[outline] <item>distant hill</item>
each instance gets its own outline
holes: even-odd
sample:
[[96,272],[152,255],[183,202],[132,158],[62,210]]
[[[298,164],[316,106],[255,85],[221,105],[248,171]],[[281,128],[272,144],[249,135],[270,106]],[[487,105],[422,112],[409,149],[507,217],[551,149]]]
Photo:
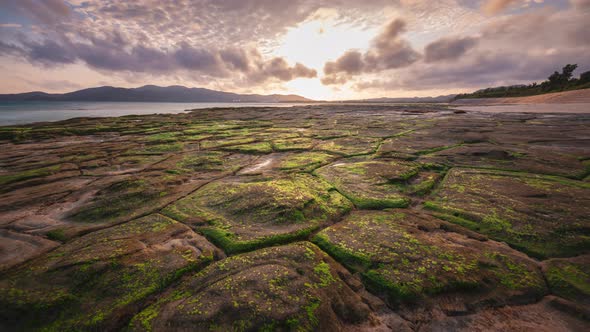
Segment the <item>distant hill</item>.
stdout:
[[443,103],[448,102],[455,98],[455,93],[450,95],[443,95],[435,97],[418,97],[396,98],[389,98],[385,97],[381,98],[366,99],[358,100],[349,100],[345,102],[375,103]]
[[578,64],[567,64],[562,69],[561,73],[556,71],[552,74],[544,81],[540,83],[534,82],[528,85],[517,85],[493,87],[479,90],[472,93],[460,94],[455,97],[454,100],[494,98],[522,97],[540,95],[559,92],[575,90],[586,89],[590,88],[590,70],[580,74],[579,78],[574,78],[573,73],[577,68]]
[[266,103],[283,102],[312,102],[314,101],[298,95],[281,95],[277,94],[269,95],[247,94],[241,94],[212,90],[201,88],[189,88],[182,86],[173,86],[163,87],[151,85],[147,85],[137,88],[125,88],[106,86],[85,89],[63,94],[51,94],[43,92],[31,92],[16,94],[0,94],[0,101],[97,101],[120,102],[262,102]]

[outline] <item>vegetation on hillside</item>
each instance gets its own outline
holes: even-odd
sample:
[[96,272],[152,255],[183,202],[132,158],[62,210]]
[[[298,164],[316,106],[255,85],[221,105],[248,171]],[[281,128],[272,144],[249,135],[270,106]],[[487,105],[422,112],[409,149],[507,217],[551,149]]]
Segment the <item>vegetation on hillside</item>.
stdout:
[[577,64],[567,64],[562,69],[561,73],[556,71],[548,77],[548,79],[540,83],[535,82],[528,85],[521,85],[505,86],[482,89],[472,93],[458,95],[453,99],[484,98],[519,97],[543,94],[547,93],[581,89],[590,88],[590,71],[582,72],[579,78],[573,78],[573,72],[578,68]]

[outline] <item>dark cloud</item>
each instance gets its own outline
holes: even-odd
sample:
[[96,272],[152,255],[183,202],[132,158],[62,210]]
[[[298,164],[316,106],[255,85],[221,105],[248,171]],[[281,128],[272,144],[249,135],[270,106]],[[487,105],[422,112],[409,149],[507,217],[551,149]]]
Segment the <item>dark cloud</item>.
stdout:
[[397,18],[392,20],[374,40],[373,43],[377,49],[388,49],[392,47],[391,43],[394,43],[401,34],[406,31],[406,22],[401,19]]
[[222,65],[221,61],[216,55],[205,49],[193,48],[186,44],[184,44],[174,53],[174,57],[180,66],[192,70],[210,72],[219,72],[220,68]]
[[42,63],[51,64],[55,63],[60,64],[67,64],[72,63],[76,60],[76,56],[71,54],[61,45],[53,41],[48,40],[43,43],[29,43],[28,45],[29,49],[26,55],[29,59],[33,59]]
[[388,43],[388,48],[368,50],[370,51],[365,54],[365,60],[367,72],[372,72],[405,67],[410,65],[420,59],[421,55],[412,48],[408,41],[398,40],[393,42]]
[[0,40],[0,56],[7,56],[5,55],[12,56],[19,56],[21,53],[21,49],[18,47],[12,44],[4,42],[5,41]]
[[248,80],[254,82],[261,82],[266,80],[269,78],[274,78],[283,81],[289,81],[295,78],[301,77],[306,78],[312,78],[317,76],[317,72],[314,70],[306,67],[299,63],[292,67],[282,58],[276,57],[269,61],[258,64],[257,70],[250,72]]
[[485,26],[481,31],[482,39],[485,43],[491,44],[518,45],[518,49],[525,51],[528,49],[544,47],[545,48],[567,48],[586,47],[590,46],[587,22],[590,20],[590,11],[573,10],[568,12],[556,12],[550,9],[545,9],[519,15],[512,15],[498,19]]
[[571,0],[571,3],[574,7],[575,8],[579,10],[590,10],[590,0]]
[[9,12],[22,15],[36,22],[47,24],[52,24],[63,20],[69,17],[72,13],[71,8],[62,0],[0,0],[0,7]]
[[230,48],[220,51],[220,56],[223,61],[232,67],[232,69],[243,71],[245,72],[249,70],[250,66],[250,61],[247,54],[243,50],[235,49]]
[[508,51],[498,52],[479,52],[459,62],[451,63],[441,63],[425,64],[419,67],[409,68],[394,79],[386,80],[371,80],[358,83],[355,88],[359,90],[372,89],[418,90],[439,89],[443,87],[448,87],[451,82],[454,89],[475,89],[492,86],[529,83],[535,81],[543,81],[552,71],[559,70],[566,63],[577,63],[583,70],[590,70],[590,50],[580,51],[563,50],[549,55],[548,54],[530,55],[524,61],[521,54]]
[[[412,66],[403,68],[387,79],[375,77],[366,77],[358,80],[354,87],[360,91],[368,89],[375,90],[407,90],[444,89],[449,88],[471,90],[492,86],[518,84],[523,84],[546,79],[549,74],[569,63],[577,63],[581,71],[590,70],[590,36],[587,32],[587,23],[590,19],[590,12],[575,10],[557,12],[548,8],[497,18],[480,28],[480,37],[445,37],[428,45],[425,49],[424,61],[417,62]],[[459,57],[461,61],[439,61],[454,59]]]
[[327,62],[324,68],[324,73],[327,75],[342,73],[351,74],[358,74],[363,71],[364,67],[363,55],[359,51],[349,50],[336,61],[334,62]]
[[400,38],[401,34],[406,31],[406,23],[401,19],[397,18],[388,23],[382,31],[372,41],[370,49],[363,54],[354,50],[350,50],[336,60],[327,62],[324,67],[324,73],[327,75],[322,79],[322,83],[326,85],[343,83],[353,76],[365,73],[371,73],[385,70],[405,67],[410,65],[420,59],[421,55],[413,49],[408,42]]
[[150,47],[143,45],[128,46],[120,34],[114,33],[105,38],[92,37],[90,42],[74,42],[68,39],[60,43],[49,40],[41,42],[25,41],[20,46],[4,43],[0,43],[0,54],[6,54],[23,56],[31,63],[38,63],[48,66],[74,63],[80,61],[94,68],[110,71],[124,71],[140,73],[168,73],[181,70],[196,72],[214,77],[226,77],[233,73],[246,76],[249,81],[261,83],[270,80],[287,81],[297,78],[310,78],[318,76],[316,71],[298,63],[291,67],[284,58],[276,57],[265,61],[256,50],[245,51],[232,48],[219,50],[193,47],[187,43],[183,43],[171,50]]
[[460,38],[443,38],[429,44],[425,47],[424,56],[424,61],[428,63],[433,62],[442,61],[455,60],[461,57],[469,50],[476,46],[479,40],[474,37],[462,37]]

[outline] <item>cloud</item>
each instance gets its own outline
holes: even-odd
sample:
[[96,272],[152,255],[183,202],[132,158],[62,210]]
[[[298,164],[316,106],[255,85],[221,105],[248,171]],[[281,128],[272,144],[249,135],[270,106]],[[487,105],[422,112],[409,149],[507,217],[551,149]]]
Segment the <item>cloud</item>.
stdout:
[[194,48],[185,43],[183,43],[181,47],[173,53],[173,57],[172,61],[176,60],[179,65],[190,70],[194,70],[203,72],[216,73],[220,72],[223,65],[223,61],[213,53],[206,49]]
[[[280,44],[285,33],[310,21],[321,21],[326,18],[361,31],[374,31],[386,17],[400,17],[390,21],[371,39],[353,43],[360,49],[344,48],[329,59],[318,59],[324,64],[321,80],[325,91],[332,91],[342,84],[342,95],[352,86],[374,89],[412,89],[465,87],[470,88],[540,79],[567,62],[576,62],[584,69],[590,65],[581,55],[587,55],[590,44],[587,23],[590,19],[590,0],[563,0],[539,4],[541,0],[494,1],[490,0],[363,0],[183,0],[166,1],[156,0],[119,1],[111,0],[0,0],[0,10],[9,20],[0,23],[0,64],[23,77],[23,68],[33,64],[29,70],[51,80],[55,74],[86,86],[108,79],[114,82],[199,85],[257,92],[288,87],[282,83],[293,79],[318,77],[318,73],[306,63],[296,63],[297,54],[281,54]],[[507,12],[502,15],[484,15],[485,8],[494,13]],[[326,30],[322,37],[329,36],[329,26],[323,26]],[[18,23],[22,28],[7,28]]]
[[376,37],[372,40],[371,47],[364,53],[354,50],[350,50],[334,61],[327,62],[324,67],[324,72],[326,76],[322,78],[322,83],[326,85],[335,84],[341,84],[345,82],[353,76],[365,73],[371,73],[408,66],[420,59],[421,55],[413,49],[408,42],[400,38],[400,35],[406,31],[406,24],[404,20],[397,18],[389,22]]
[[371,91],[408,91],[453,89],[467,91],[492,86],[519,84],[525,84],[546,79],[549,74],[561,68],[567,63],[578,63],[581,72],[590,70],[590,36],[587,32],[587,23],[590,19],[590,11],[583,11],[572,9],[557,11],[553,8],[537,8],[537,9],[490,19],[478,28],[477,37],[444,37],[429,44],[425,47],[423,60],[396,71],[394,75],[377,75],[359,76],[353,83],[353,88],[364,93]]
[[329,75],[338,73],[357,74],[361,73],[363,70],[365,65],[363,59],[363,55],[358,51],[353,50],[349,50],[343,55],[335,61],[326,63],[324,69],[325,74]]
[[48,39],[42,42],[28,41],[23,42],[21,46],[12,44],[0,43],[0,54],[20,55],[33,64],[42,64],[46,66],[69,64],[81,61],[96,69],[111,71],[125,71],[139,73],[164,73],[168,75],[176,71],[196,72],[218,78],[227,77],[232,74],[244,75],[249,81],[260,83],[270,80],[279,81],[288,81],[298,78],[312,78],[317,76],[317,72],[299,63],[292,66],[284,59],[280,57],[275,57],[266,61],[255,48],[247,51],[230,48],[220,50],[194,47],[186,43],[182,43],[173,49],[162,49],[140,45],[132,46],[119,34],[115,33],[103,38],[92,37],[90,42],[76,42],[66,39],[59,43]]
[[429,44],[425,48],[424,57],[424,61],[428,63],[442,61],[456,60],[462,56],[468,51],[477,45],[478,41],[478,38],[472,37],[465,37],[455,38],[445,37]]
[[60,64],[66,64],[73,63],[76,59],[76,55],[71,54],[61,45],[51,40],[47,40],[42,43],[36,43],[32,42],[27,44],[28,48],[26,54],[21,50],[22,53],[29,59],[47,64],[51,64],[55,63]]
[[15,23],[2,23],[0,26],[2,28],[21,28],[22,26],[21,24]]
[[250,72],[247,79],[252,82],[256,83],[265,81],[270,78],[282,81],[289,81],[299,77],[304,78],[312,78],[317,76],[317,72],[314,70],[306,67],[298,62],[295,66],[291,66],[282,58],[276,57],[266,62],[260,62],[255,70]]
[[551,9],[544,9],[518,15],[511,15],[494,20],[481,29],[482,40],[489,44],[518,45],[518,49],[522,52],[532,49],[555,47],[564,48],[587,47],[590,45],[587,30],[587,22],[590,18],[590,12],[574,10],[566,12],[556,12]]
[[579,10],[590,10],[590,0],[572,0],[570,1],[573,7]]
[[0,5],[7,11],[23,15],[34,21],[47,24],[52,24],[63,20],[69,17],[72,13],[71,8],[62,0],[1,0]]
[[502,11],[510,5],[514,3],[518,2],[518,0],[487,0],[482,4],[482,9],[485,13],[490,14],[496,14]]
[[590,49],[550,49],[545,52],[524,54],[507,49],[494,51],[488,50],[479,50],[459,61],[450,63],[446,62],[422,63],[418,66],[406,68],[393,78],[385,79],[362,80],[355,85],[355,89],[362,91],[367,89],[380,90],[418,90],[439,89],[443,87],[472,90],[492,86],[519,84],[527,84],[534,81],[541,81],[547,78],[550,73],[561,68],[565,63],[577,63],[582,71],[590,70]]
[[[481,8],[485,14],[493,15],[499,13],[511,6],[514,6],[520,3],[520,7],[523,8],[529,7],[533,3],[540,4],[544,3],[544,0],[487,0],[482,4]],[[579,1],[587,1],[585,0],[576,0]]]

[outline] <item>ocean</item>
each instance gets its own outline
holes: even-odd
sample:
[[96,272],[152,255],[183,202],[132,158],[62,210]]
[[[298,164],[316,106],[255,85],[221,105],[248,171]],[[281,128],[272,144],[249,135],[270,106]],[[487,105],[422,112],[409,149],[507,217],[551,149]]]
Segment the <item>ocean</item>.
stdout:
[[38,122],[59,121],[79,117],[108,117],[128,115],[181,113],[187,110],[220,107],[288,107],[303,104],[277,103],[174,103],[152,102],[39,102],[28,101],[26,102],[0,102],[0,126],[24,124]]

